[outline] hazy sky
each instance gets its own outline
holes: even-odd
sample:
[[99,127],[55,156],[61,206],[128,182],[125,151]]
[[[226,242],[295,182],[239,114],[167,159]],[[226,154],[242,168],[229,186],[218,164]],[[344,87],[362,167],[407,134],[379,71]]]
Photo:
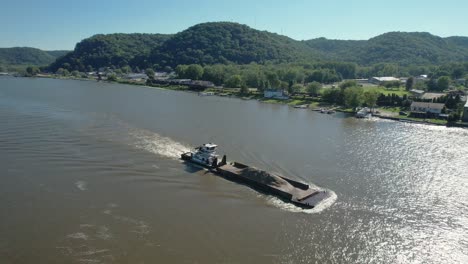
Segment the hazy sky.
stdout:
[[422,1],[418,0],[351,0],[347,1],[329,0],[234,0],[230,1],[214,0],[181,0],[93,1],[84,0],[72,1],[63,0],[59,1],[44,0],[40,1],[17,1],[0,0],[0,47],[29,46],[50,50],[59,49],[73,49],[76,43],[85,38],[100,33],[176,33],[200,22],[231,21],[246,24],[254,28],[286,35],[298,40],[322,37],[337,39],[367,39],[389,31],[426,31],[439,36],[451,36],[455,35],[468,36],[468,1],[456,0],[435,1],[431,0]]

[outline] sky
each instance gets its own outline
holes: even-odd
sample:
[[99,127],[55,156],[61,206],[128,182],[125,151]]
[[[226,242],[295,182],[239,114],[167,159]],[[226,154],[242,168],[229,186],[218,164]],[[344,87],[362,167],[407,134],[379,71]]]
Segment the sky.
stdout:
[[0,0],[0,47],[28,46],[48,50],[72,50],[76,43],[95,34],[118,33],[176,33],[196,24],[205,22],[226,21],[237,22],[258,29],[285,35],[297,40],[304,40],[322,37],[333,39],[368,39],[390,31],[425,31],[442,37],[453,36],[468,36],[468,1],[458,0],[432,1],[410,0],[351,0],[347,1],[329,0],[234,0],[227,1],[219,0],[180,0],[96,1],[83,0],[73,1],[61,1],[44,0],[40,1]]

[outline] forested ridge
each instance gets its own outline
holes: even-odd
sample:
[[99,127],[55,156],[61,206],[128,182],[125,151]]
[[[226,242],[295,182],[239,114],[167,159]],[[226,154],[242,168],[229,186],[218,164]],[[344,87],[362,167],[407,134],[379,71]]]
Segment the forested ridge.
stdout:
[[65,54],[70,51],[64,51],[60,50],[56,51],[44,51],[39,49],[27,47],[15,47],[11,48],[0,48],[0,65],[47,65],[55,61],[59,57]]
[[436,65],[453,62],[468,62],[468,37],[455,37],[443,38],[426,33],[389,32],[367,40],[331,40],[324,38],[320,38],[304,41],[299,41],[277,34],[253,29],[245,25],[228,22],[213,22],[196,25],[174,35],[152,34],[121,34],[95,35],[78,43],[74,51],[52,63],[50,69],[55,72],[58,68],[82,71],[104,67],[120,68],[124,66],[143,69],[150,67],[156,70],[173,69],[178,65],[189,64],[211,65],[216,64],[248,64],[254,62],[260,64],[270,63],[313,62],[335,61],[356,63],[361,66],[373,66],[384,63],[396,64],[403,67]]
[[74,50],[62,57],[58,58],[55,62],[51,64],[49,68],[54,71],[60,68],[64,68],[69,70],[88,71],[102,67],[111,67],[118,68],[126,66],[144,66],[149,65],[148,59],[151,51],[159,46],[165,41],[169,39],[172,35],[154,34],[143,34],[137,33],[129,34],[117,33],[115,34],[99,34],[83,40],[77,44]]
[[391,32],[366,40],[333,40],[320,38],[304,41],[297,41],[288,37],[264,31],[256,30],[241,24],[226,22],[215,22],[196,25],[174,35],[154,34],[98,34],[79,42],[73,51],[43,51],[32,48],[0,48],[0,65],[49,65],[48,70],[54,72],[61,68],[71,71],[91,71],[103,67],[120,68],[165,70],[170,71],[181,65],[198,64],[203,66],[219,64],[227,65],[231,64],[242,65],[253,63],[264,65],[294,63],[317,64],[331,62],[339,62],[354,63],[360,67],[356,72],[356,77],[366,77],[367,73],[380,74],[391,74],[405,72],[414,73],[427,72],[427,68],[449,63],[468,61],[468,37],[452,37],[444,38],[421,32]]

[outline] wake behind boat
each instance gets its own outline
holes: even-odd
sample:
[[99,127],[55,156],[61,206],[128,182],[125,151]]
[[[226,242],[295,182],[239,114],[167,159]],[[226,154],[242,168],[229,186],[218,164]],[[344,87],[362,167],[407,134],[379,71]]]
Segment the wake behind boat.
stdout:
[[225,154],[220,162],[218,162],[218,156],[216,152],[217,145],[210,143],[197,148],[192,152],[188,152],[181,155],[182,160],[202,166],[208,169],[212,172],[229,180],[244,183],[252,188],[268,194],[273,195],[285,201],[304,208],[312,208],[316,206],[322,201],[331,196],[329,192],[317,188],[313,188],[307,184],[300,182],[278,175],[274,174],[237,162],[227,162]]

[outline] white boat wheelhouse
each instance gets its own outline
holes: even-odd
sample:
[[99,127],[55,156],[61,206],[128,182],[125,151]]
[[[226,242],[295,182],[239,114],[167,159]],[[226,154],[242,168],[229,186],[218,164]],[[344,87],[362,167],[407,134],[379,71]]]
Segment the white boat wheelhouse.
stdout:
[[206,166],[212,166],[213,162],[218,160],[218,155],[216,154],[217,146],[217,145],[210,143],[206,143],[208,144],[204,144],[196,149],[192,156],[192,161],[202,164]]

